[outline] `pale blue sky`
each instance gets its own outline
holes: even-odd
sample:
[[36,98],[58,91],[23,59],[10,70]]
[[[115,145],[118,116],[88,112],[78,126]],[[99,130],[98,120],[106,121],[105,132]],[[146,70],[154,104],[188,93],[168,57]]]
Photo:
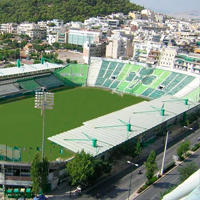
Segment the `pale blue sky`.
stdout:
[[194,10],[199,10],[200,8],[200,0],[130,0],[135,3],[143,6],[147,8],[150,8],[154,10],[160,11],[164,11],[172,13],[177,12],[182,12]]

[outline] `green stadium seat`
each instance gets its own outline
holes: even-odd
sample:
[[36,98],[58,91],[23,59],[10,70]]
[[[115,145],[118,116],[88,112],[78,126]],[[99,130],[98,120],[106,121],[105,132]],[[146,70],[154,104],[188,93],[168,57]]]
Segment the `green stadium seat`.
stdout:
[[177,73],[173,72],[161,83],[162,86],[166,86],[176,77]]
[[113,80],[108,79],[104,82],[103,87],[105,87],[109,88],[113,81]]
[[24,89],[33,91],[38,89],[39,87],[40,89],[40,85],[33,80],[26,80],[24,81],[18,82],[21,88],[22,87]]
[[132,81],[134,78],[136,74],[137,73],[131,72],[130,72],[126,78],[126,81]]
[[118,76],[122,69],[124,65],[123,63],[118,63],[117,67],[113,73],[114,76]]
[[121,83],[119,82],[121,81],[115,80],[110,87],[112,89],[118,88],[116,87]]
[[142,79],[142,83],[145,85],[150,85],[156,78],[156,76],[148,76],[150,77],[145,77]]
[[125,92],[133,94],[145,96],[151,98],[158,98],[166,94],[174,94],[181,90],[194,79],[193,77],[189,78],[189,76],[180,73],[159,69],[147,67],[140,65],[133,64],[129,63],[130,64],[125,64],[121,62],[113,61],[107,61],[103,60],[99,72],[95,85],[104,87],[112,89],[116,89],[121,92]]
[[143,96],[147,96],[147,97],[155,90],[151,88],[149,88],[145,90],[142,94]]
[[169,94],[172,95],[176,94],[177,92],[181,90],[187,85],[192,82],[195,78],[191,76],[187,76],[184,80],[177,85]]
[[88,65],[78,64],[70,64],[64,68],[60,70],[60,69],[55,71],[54,74],[57,77],[61,80],[64,81],[65,84],[71,86],[83,85],[85,84],[87,79]]
[[105,79],[103,78],[98,78],[95,85],[98,86],[100,86],[104,83]]
[[150,68],[145,68],[143,67],[140,71],[139,73],[141,76],[145,76],[150,75],[153,73],[154,69]]
[[35,80],[38,84],[47,88],[47,89],[51,88],[60,87],[58,86],[63,86],[64,84],[64,83],[53,75],[49,75],[51,76],[47,76],[39,78],[35,78]]
[[159,98],[166,93],[162,92],[164,91],[159,90],[156,90],[150,94],[149,97],[153,99]]

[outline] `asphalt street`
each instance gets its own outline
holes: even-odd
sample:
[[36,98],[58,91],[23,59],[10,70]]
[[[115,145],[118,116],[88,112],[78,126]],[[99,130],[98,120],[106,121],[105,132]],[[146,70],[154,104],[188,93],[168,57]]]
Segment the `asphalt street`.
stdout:
[[170,187],[175,185],[179,183],[179,176],[178,169],[184,167],[187,163],[192,162],[194,162],[198,165],[196,166],[200,166],[200,151],[199,149],[196,153],[191,156],[180,165],[173,170],[165,176],[162,178],[156,183],[146,191],[142,194],[136,198],[134,199],[137,200],[160,200],[161,194],[162,193],[168,189]]
[[[134,193],[146,180],[144,166],[142,166],[137,169],[133,171],[127,175],[118,180],[109,180],[100,185],[89,193],[89,194],[81,196],[79,199],[82,200],[87,200],[85,199],[93,200],[98,199],[105,200],[109,200],[113,199],[118,200],[125,200],[128,198],[129,194],[129,189],[131,176],[132,174],[131,186],[131,190],[130,194]],[[176,155],[177,144],[168,149],[166,154],[165,163],[168,164],[172,162],[173,160],[173,155]],[[200,135],[200,130],[197,130],[196,132],[188,136],[188,140],[189,139],[191,144],[197,143],[197,139]],[[163,153],[162,153],[158,155],[156,160],[157,162],[158,170],[159,168],[160,170],[162,161]],[[141,175],[138,174],[138,170],[142,170],[143,174]],[[144,200],[149,200],[149,195],[148,198],[144,198]]]
[[[129,194],[129,188],[131,188],[130,195],[137,191],[140,186],[146,181],[145,172],[144,166],[143,165],[139,167],[138,168],[134,167],[131,169],[129,169],[129,173],[120,173],[117,175],[102,182],[97,185],[91,190],[85,194],[84,194],[79,197],[69,197],[69,195],[63,194],[55,195],[51,198],[50,196],[49,200],[62,200],[66,199],[93,200],[114,200],[125,200],[128,198]],[[173,155],[176,155],[177,144],[167,149],[166,157],[165,162],[167,164],[171,163],[174,160],[172,159]],[[159,197],[161,189],[165,190],[165,188],[167,188],[171,185],[167,184],[166,185],[161,184],[158,188],[153,194],[150,193],[149,195],[142,197],[143,196],[136,198],[138,199],[149,200],[151,196],[151,195],[154,196],[150,199],[155,199],[154,195],[158,195]],[[197,130],[197,131],[187,137],[191,144],[195,144],[197,141],[197,139],[200,135],[200,130]],[[158,167],[160,170],[163,154],[164,153],[162,153],[158,155],[156,159]],[[138,170],[142,170],[143,174],[138,174]],[[171,179],[175,179],[176,182],[176,177],[173,177],[171,174]],[[130,186],[130,179],[131,181],[131,187]],[[181,140],[179,143],[182,142]]]

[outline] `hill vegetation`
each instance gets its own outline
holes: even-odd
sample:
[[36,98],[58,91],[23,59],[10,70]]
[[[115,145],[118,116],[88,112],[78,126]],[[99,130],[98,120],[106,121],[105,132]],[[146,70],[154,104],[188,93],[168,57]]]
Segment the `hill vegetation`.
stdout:
[[0,23],[16,22],[19,23],[24,21],[35,22],[43,20],[62,19],[66,22],[71,21],[82,21],[88,17],[97,16],[104,16],[109,14],[118,12],[122,12],[126,14],[130,11],[136,10],[140,10],[143,8],[140,6],[132,3],[128,0],[14,0],[16,1],[10,0],[0,0]]

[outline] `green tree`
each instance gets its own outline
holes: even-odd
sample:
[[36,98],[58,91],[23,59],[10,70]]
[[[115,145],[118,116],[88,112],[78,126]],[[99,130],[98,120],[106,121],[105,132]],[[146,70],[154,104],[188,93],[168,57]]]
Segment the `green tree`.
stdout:
[[55,47],[57,49],[61,48],[60,47],[60,44],[57,42],[56,42],[52,44],[54,48]]
[[151,151],[148,157],[146,162],[145,163],[146,172],[146,176],[149,182],[154,176],[155,172],[157,168],[157,165],[155,159],[156,161],[156,155],[155,151]]
[[66,61],[68,63],[70,63],[71,62],[69,58],[67,58]]
[[45,157],[40,164],[42,166],[40,167],[41,173],[41,183],[40,181],[42,191],[45,192],[47,192],[49,188],[48,187],[48,175],[49,167],[49,163],[46,157]]
[[94,16],[104,16],[112,13],[121,12],[127,15],[129,11],[135,11],[143,9],[142,7],[130,2],[129,0],[59,0],[61,1],[55,0],[28,0],[30,1],[24,0],[0,0],[0,23],[14,22],[19,23],[24,21],[35,22],[43,20],[58,19],[63,19],[65,22],[70,21],[82,21],[90,17]]
[[36,154],[31,164],[31,171],[30,169],[31,174],[32,186],[32,190],[34,194],[38,194],[40,190],[40,166],[41,168],[40,161],[40,157],[39,153],[36,153]]
[[141,143],[140,138],[138,138],[136,144],[135,145],[134,152],[134,156],[138,157],[142,150],[142,146]]
[[185,141],[183,142],[178,146],[177,150],[177,154],[179,158],[179,160],[183,160],[184,158],[185,153],[190,149],[190,145],[189,141]]
[[178,169],[180,181],[182,182],[188,178],[190,176],[196,171],[198,170],[198,166],[193,162],[189,163],[185,166]]
[[86,153],[83,151],[79,152],[81,153],[76,154],[74,159],[71,161],[67,163],[67,171],[70,177],[71,177],[72,185],[87,185],[89,184],[89,180],[94,176],[95,172],[95,168],[94,159],[91,155]]
[[42,161],[39,153],[36,153],[34,158],[31,164],[31,171],[32,189],[35,194],[38,194],[40,191],[41,189],[43,192],[47,192],[48,190],[48,175],[49,163],[46,157]]

